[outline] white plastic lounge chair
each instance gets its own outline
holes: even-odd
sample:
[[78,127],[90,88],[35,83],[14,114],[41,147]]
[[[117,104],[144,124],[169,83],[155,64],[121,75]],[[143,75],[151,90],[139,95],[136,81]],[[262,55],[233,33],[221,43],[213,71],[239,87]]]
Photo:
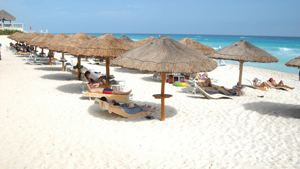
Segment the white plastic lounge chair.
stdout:
[[199,90],[202,95],[203,95],[208,99],[217,99],[224,98],[228,98],[232,99],[232,97],[221,94],[209,94],[207,93],[202,89],[198,86],[196,86],[198,90]]
[[88,59],[88,62],[91,64],[100,64],[100,62],[96,62],[92,59]]
[[270,88],[274,89],[278,89],[288,91],[292,90],[291,89],[281,86],[276,86],[278,87],[273,86],[270,82],[266,81],[266,82],[270,87]]
[[[271,86],[267,87],[257,87],[255,88],[253,85],[253,81],[252,81],[248,79],[246,79],[249,83],[249,85],[245,85],[243,86],[250,87],[256,89],[263,91],[268,91],[272,89],[272,87]],[[261,80],[258,80],[258,83],[261,83]]]
[[106,110],[110,113],[114,113],[124,117],[130,118],[128,117],[135,117],[148,115],[150,114],[149,110],[148,112],[144,112],[144,111],[134,114],[129,114],[124,111],[121,109],[114,107],[116,106],[111,105],[108,103],[99,99],[95,99],[95,104],[99,104],[101,108],[101,109]]
[[43,63],[41,62],[37,62],[33,60],[28,59],[24,59],[26,60],[26,63],[33,65],[43,65]]

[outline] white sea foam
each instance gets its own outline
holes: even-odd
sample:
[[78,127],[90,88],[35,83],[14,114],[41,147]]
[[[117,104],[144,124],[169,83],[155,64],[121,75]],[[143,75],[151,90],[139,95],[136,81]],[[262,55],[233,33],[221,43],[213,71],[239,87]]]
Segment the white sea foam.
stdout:
[[280,47],[279,46],[279,50],[282,51],[290,51],[291,49],[290,48]]

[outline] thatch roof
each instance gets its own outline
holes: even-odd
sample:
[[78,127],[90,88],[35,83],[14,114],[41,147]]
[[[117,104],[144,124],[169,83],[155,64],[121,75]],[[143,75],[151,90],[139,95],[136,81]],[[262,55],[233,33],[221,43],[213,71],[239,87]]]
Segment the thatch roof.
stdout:
[[49,41],[40,46],[40,47],[47,48],[50,50],[52,50],[51,48],[56,45],[63,40],[68,37],[68,36],[62,33],[57,35],[56,35]]
[[1,10],[0,13],[0,20],[8,20],[13,21],[17,19],[14,17],[14,16],[3,10]]
[[35,32],[33,33],[31,33],[25,34],[21,37],[20,42],[27,42],[34,38],[35,37],[39,35],[39,33]]
[[[35,38],[33,38],[30,42],[29,40],[29,44],[34,46],[38,46],[42,48],[46,47],[45,46],[44,44],[51,40],[55,35],[50,33],[46,33],[48,34],[42,34],[38,36]],[[44,36],[41,36],[42,35]]]
[[265,63],[278,62],[279,60],[275,57],[273,56],[269,53],[264,50],[257,47],[245,40],[241,40],[226,47],[216,52],[209,55],[208,57],[216,59],[233,60],[237,61],[252,62],[258,62]]
[[134,49],[135,48],[141,46],[150,42],[156,39],[155,37],[151,36],[149,37],[148,37],[144,39],[142,39],[138,41],[132,43],[129,45],[132,45]]
[[186,45],[200,52],[205,55],[208,55],[213,53],[217,51],[216,50],[208,46],[196,41],[189,38],[185,38],[179,41],[179,42],[184,44],[185,45]]
[[101,36],[100,36],[89,41],[84,44],[77,46],[75,50],[71,51],[70,51],[72,55],[79,56],[85,56],[104,57],[102,58],[109,57],[117,57],[124,53],[132,48],[128,43],[121,40],[109,34],[105,34]]
[[23,34],[24,33],[16,32],[11,35],[6,38],[8,38],[14,40],[16,39],[14,38]]
[[142,46],[135,48],[125,53],[112,61],[113,64],[119,66],[126,68],[135,70],[139,70],[147,72],[170,73],[195,73],[200,72],[211,71],[219,65],[214,60],[207,57],[201,53],[175,40],[165,36],[163,36],[155,40]]
[[26,38],[26,33],[22,33],[17,35],[14,37],[14,40],[22,43],[24,42],[23,39],[25,36]]
[[91,38],[96,38],[96,36],[94,35],[87,35]]
[[63,52],[69,53],[76,49],[76,47],[83,44],[92,39],[94,39],[83,33],[80,32],[72,36],[68,35],[71,37],[65,39],[59,43],[55,46],[53,48],[54,51]]
[[287,66],[292,67],[298,67],[299,69],[300,65],[300,56],[297,57],[291,60],[284,64]]
[[130,43],[135,42],[127,36],[125,35],[122,36],[118,39],[120,39],[126,42]]

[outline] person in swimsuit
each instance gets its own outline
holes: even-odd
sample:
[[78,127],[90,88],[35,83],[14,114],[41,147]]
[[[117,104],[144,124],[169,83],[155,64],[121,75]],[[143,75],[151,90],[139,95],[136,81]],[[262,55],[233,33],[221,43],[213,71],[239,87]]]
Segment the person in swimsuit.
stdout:
[[275,80],[272,78],[271,77],[268,81],[270,82],[272,86],[277,87],[284,87],[290,89],[295,89],[292,87],[290,87],[286,85],[285,86],[282,80],[277,84]]
[[256,90],[258,86],[259,87],[269,87],[267,88],[271,87],[265,82],[260,83],[258,82],[258,78],[255,78],[253,81],[253,85]]
[[92,83],[88,83],[87,86],[88,91],[92,93],[99,93],[108,94],[123,95],[130,95],[132,91],[132,89],[129,91],[128,92],[124,92],[116,90],[109,88],[103,88],[94,86]]
[[104,86],[105,84],[105,80],[106,76],[101,76],[96,80],[95,80],[91,78],[90,77],[90,71],[86,71],[85,74],[86,80],[87,78],[88,83],[92,83],[92,84],[97,87],[100,85],[100,81]]

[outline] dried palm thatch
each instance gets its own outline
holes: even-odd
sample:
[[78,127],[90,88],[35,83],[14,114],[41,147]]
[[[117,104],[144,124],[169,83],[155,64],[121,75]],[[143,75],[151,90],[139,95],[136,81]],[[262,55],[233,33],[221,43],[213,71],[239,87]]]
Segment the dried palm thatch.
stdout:
[[32,39],[29,44],[34,46],[38,46],[42,48],[45,48],[40,46],[44,46],[44,44],[52,39],[55,35],[50,33],[47,34],[43,34],[43,36],[40,35],[35,38]]
[[138,70],[146,72],[171,73],[193,73],[211,71],[218,66],[217,62],[205,56],[201,53],[177,41],[165,36],[163,36],[155,40],[142,46],[135,48],[129,51],[117,58],[112,61],[113,64],[119,66],[130,69]]
[[15,37],[17,37],[23,34],[24,33],[16,32],[11,35],[6,38],[8,38],[14,40],[15,40]]
[[296,67],[300,68],[300,56],[297,57],[291,60],[284,64],[287,66],[292,67]]
[[17,19],[12,15],[4,10],[1,10],[0,13],[0,20],[8,20],[13,21]]
[[45,36],[45,34],[40,34],[36,36],[35,37],[28,41],[26,42],[29,44],[33,46],[37,46],[35,45],[34,45],[36,41],[37,41],[41,38]]
[[94,38],[92,38],[87,35],[83,33],[80,32],[76,34],[65,39],[59,43],[55,46],[53,47],[54,51],[69,53],[76,49],[76,47],[85,43]]
[[135,42],[127,36],[125,35],[122,36],[118,39],[120,39],[126,42],[130,43]]
[[198,42],[189,38],[185,38],[179,41],[179,42],[184,44],[185,45],[186,45],[200,52],[205,55],[208,55],[213,53],[216,52],[215,49],[212,48],[208,46]]
[[20,33],[22,34],[17,34],[19,35],[15,36],[14,40],[20,42],[20,43],[24,43],[23,38],[27,36],[27,34],[25,33]]
[[144,39],[142,39],[138,41],[131,43],[131,44],[133,47],[134,48],[141,46],[150,42],[156,39],[155,37],[151,36],[149,37],[148,37]]
[[35,32],[33,33],[29,33],[23,36],[22,35],[21,41],[26,42],[26,43],[35,37],[39,35],[39,33]]
[[81,45],[76,47],[77,48],[71,51],[70,50],[70,54],[77,56],[90,56],[106,58],[110,58],[117,57],[124,53],[132,48],[128,43],[121,40],[109,34],[105,34],[101,36],[100,36],[89,41]]
[[273,56],[269,53],[264,50],[257,47],[245,40],[241,40],[226,47],[216,52],[209,55],[208,57],[216,59],[233,60],[237,61],[250,62],[258,62],[265,63],[278,62],[279,60],[275,57]]
[[87,35],[91,38],[96,38],[96,36],[94,35]]
[[68,37],[68,36],[62,33],[61,34],[55,35],[53,38],[42,45],[39,47],[48,48],[50,50],[52,50],[52,47],[56,45],[63,40]]

